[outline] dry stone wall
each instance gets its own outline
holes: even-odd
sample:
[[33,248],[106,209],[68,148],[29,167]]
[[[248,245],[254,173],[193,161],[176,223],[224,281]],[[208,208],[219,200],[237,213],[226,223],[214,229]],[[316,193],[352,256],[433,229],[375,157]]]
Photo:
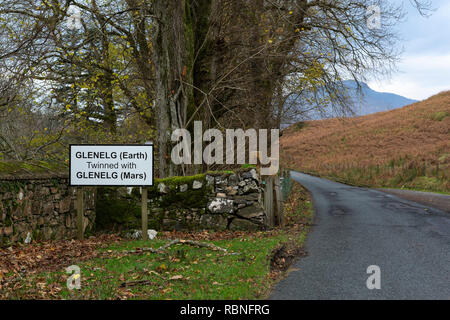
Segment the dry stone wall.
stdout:
[[214,230],[262,230],[266,228],[266,218],[263,206],[263,188],[255,168],[239,170],[235,172],[228,172],[210,173],[189,177],[170,178],[158,181],[149,191],[149,223],[157,229],[170,230],[199,230],[203,229]]
[[[254,167],[231,172],[217,172],[185,177],[173,177],[155,181],[155,185],[149,188],[149,228],[160,230],[182,230],[186,231],[203,230],[264,230],[266,226],[266,217],[263,207],[263,186]],[[28,238],[39,240],[74,238],[77,234],[76,189],[69,186],[67,166],[49,164],[41,162],[33,164],[18,162],[10,162],[0,161],[0,247],[18,242],[26,242]],[[108,218],[114,211],[119,216],[126,216],[126,209],[130,212],[125,220],[136,227],[140,225],[140,188],[117,188],[117,194],[123,194],[111,201],[103,189],[85,188],[84,219],[85,233],[89,234],[97,223],[96,218]]]
[[[37,240],[72,238],[76,236],[77,229],[76,222],[76,189],[69,186],[67,168],[41,163],[35,165],[18,162],[0,162],[0,245],[7,245],[17,242],[22,242],[29,238]],[[85,189],[85,209],[84,224],[85,232],[92,231],[95,220],[95,188]]]

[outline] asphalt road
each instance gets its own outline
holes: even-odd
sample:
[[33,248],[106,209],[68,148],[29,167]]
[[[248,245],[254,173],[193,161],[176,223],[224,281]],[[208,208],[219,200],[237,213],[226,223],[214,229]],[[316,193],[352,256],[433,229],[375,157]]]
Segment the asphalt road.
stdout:
[[[450,299],[450,214],[376,190],[354,187],[299,173],[292,171],[291,176],[311,192],[315,209],[315,221],[306,242],[307,256],[299,260],[293,267],[287,278],[280,281],[271,294],[272,299]],[[379,266],[381,289],[368,289],[366,283],[371,274],[367,274],[367,268],[373,265]]]

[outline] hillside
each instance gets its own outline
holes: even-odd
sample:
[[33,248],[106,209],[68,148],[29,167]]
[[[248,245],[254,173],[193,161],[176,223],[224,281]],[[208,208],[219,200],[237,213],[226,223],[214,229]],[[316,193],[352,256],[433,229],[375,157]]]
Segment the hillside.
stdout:
[[297,123],[284,130],[280,141],[281,151],[281,162],[283,166],[332,178],[354,184],[376,186],[405,187],[438,191],[449,191],[450,133],[450,90],[434,96],[424,101],[415,103],[399,109],[348,119],[329,119]]

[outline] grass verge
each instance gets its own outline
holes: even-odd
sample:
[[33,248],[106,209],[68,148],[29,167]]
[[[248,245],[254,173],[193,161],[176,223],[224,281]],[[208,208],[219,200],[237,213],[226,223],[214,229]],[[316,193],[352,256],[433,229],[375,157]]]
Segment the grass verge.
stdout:
[[373,188],[390,188],[429,192],[449,194],[449,181],[444,174],[438,178],[437,177],[421,176],[417,169],[406,169],[402,171],[398,170],[391,171],[383,167],[372,167],[363,169],[347,168],[335,171],[327,168],[315,170],[301,169],[291,169],[319,177],[353,186]]

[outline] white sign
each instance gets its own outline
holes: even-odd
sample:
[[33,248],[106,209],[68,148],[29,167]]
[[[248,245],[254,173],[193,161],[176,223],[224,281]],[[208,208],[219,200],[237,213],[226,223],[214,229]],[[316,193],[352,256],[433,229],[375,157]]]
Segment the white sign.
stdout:
[[153,185],[153,145],[70,145],[70,186],[149,186]]

